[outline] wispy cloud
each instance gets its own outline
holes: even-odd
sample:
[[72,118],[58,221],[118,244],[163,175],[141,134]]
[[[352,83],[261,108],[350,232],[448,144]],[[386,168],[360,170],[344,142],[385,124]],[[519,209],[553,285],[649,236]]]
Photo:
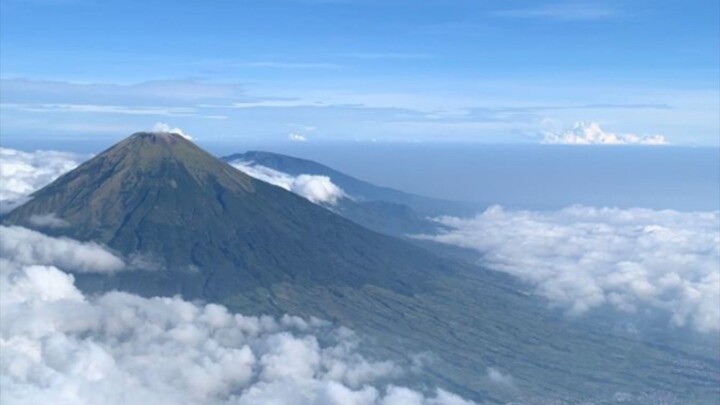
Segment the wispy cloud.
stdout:
[[419,53],[386,52],[356,52],[352,53],[344,53],[339,56],[358,59],[372,59],[383,60],[400,59],[398,60],[407,59],[413,60],[418,59],[423,59],[430,58],[430,55]]
[[97,102],[102,99],[102,104],[111,105],[168,105],[173,107],[191,102],[210,102],[230,99],[243,100],[248,98],[242,85],[237,83],[208,83],[203,81],[190,79],[186,80],[173,80],[151,81],[129,84],[103,83],[79,83],[67,81],[56,81],[21,79],[1,79],[0,84],[3,95],[3,101],[9,103],[82,104],[101,104]]
[[9,109],[28,112],[89,113],[125,114],[130,115],[152,115],[175,116],[196,116],[195,109],[184,107],[142,106],[101,105],[93,104],[32,104],[2,103],[0,107],[4,109]]
[[253,61],[249,62],[242,62],[229,64],[228,67],[262,68],[287,69],[337,69],[341,68],[341,65],[330,63],[293,62],[265,61]]
[[494,14],[498,16],[513,18],[538,19],[544,19],[564,21],[585,21],[610,19],[619,16],[618,11],[605,5],[594,3],[569,3],[560,3],[527,8],[498,10]]

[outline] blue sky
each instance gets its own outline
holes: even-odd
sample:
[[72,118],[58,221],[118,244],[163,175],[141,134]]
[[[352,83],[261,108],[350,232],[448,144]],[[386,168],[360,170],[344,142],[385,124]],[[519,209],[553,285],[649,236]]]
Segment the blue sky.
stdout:
[[720,131],[720,7],[718,1],[608,1],[576,2],[436,0],[325,0],[189,1],[3,0],[0,27],[0,102],[0,133],[6,143],[18,140],[117,138],[164,121],[195,136],[198,140],[270,142],[290,142],[288,135],[297,133],[310,142],[351,141],[539,143],[549,134],[566,135],[576,122],[597,123],[606,133],[644,137],[658,135],[676,145],[719,145]]

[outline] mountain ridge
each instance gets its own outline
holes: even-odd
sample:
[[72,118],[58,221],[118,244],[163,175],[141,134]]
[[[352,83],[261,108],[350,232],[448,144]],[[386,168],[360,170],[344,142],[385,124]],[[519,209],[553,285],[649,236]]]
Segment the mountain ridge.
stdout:
[[234,153],[220,158],[225,162],[242,161],[253,162],[269,168],[296,176],[302,174],[321,175],[329,177],[333,183],[339,186],[349,194],[362,201],[379,201],[407,206],[421,216],[456,215],[471,215],[483,208],[483,204],[472,202],[444,200],[405,192],[390,187],[378,186],[347,174],[315,161],[277,153],[264,151],[248,151],[243,153]]

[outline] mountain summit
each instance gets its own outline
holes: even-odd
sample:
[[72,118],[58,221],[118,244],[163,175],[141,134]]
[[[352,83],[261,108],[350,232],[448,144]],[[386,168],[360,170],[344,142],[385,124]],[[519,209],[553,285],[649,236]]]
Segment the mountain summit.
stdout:
[[142,132],[134,134],[33,194],[30,201],[9,214],[7,222],[31,227],[33,215],[53,215],[69,225],[54,232],[82,240],[92,240],[105,244],[125,256],[132,266],[161,269],[161,271],[122,274],[111,280],[103,280],[101,288],[128,288],[148,295],[181,293],[185,296],[217,300],[245,291],[269,287],[277,283],[361,285],[372,284],[408,294],[421,284],[422,274],[447,271],[446,264],[423,250],[367,230],[285,190],[254,179],[209,154],[179,134]]

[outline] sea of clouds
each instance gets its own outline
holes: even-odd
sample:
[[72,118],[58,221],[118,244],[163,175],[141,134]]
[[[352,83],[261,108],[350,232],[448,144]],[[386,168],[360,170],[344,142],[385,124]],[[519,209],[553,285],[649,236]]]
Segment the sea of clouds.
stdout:
[[[359,354],[360,339],[350,330],[319,320],[286,316],[279,318],[246,316],[230,313],[224,306],[184,301],[180,298],[144,298],[124,292],[113,292],[89,297],[75,287],[73,276],[60,268],[105,273],[122,270],[122,261],[98,245],[47,236],[17,227],[1,227],[0,232],[0,377],[0,403],[25,404],[291,404],[396,404],[459,405],[472,403],[438,388],[427,395],[415,390],[391,384],[392,379],[411,371],[390,361],[371,361]],[[45,247],[38,247],[38,237],[44,238]],[[92,264],[92,256],[104,259]]]
[[569,314],[577,316],[604,305],[610,305],[624,312],[641,314],[645,310],[658,310],[668,314],[672,323],[679,326],[687,325],[701,332],[720,332],[720,212],[681,212],[669,210],[602,208],[574,206],[552,211],[508,210],[496,205],[472,218],[443,217],[436,220],[452,229],[439,235],[424,235],[418,237],[477,250],[482,254],[482,262],[490,268],[514,275],[534,286],[537,293],[555,305],[565,308]]
[[70,153],[53,151],[37,151],[29,153],[7,148],[0,148],[0,214],[8,211],[24,201],[27,195],[51,182],[64,173],[78,166],[87,156]]
[[[144,298],[121,291],[89,296],[75,287],[73,273],[94,272],[107,274],[130,269],[125,262],[101,245],[48,235],[17,226],[0,226],[0,403],[25,404],[270,404],[467,405],[473,403],[441,389],[417,390],[393,384],[398,378],[416,372],[416,366],[387,360],[373,360],[361,354],[363,341],[350,330],[321,320],[284,316],[279,318],[233,314],[220,305],[186,301],[180,298]],[[52,152],[26,153],[3,149],[3,169],[0,194],[6,200],[20,201],[30,193],[78,164],[79,160],[75,155]],[[64,226],[57,217],[42,217],[37,226]]]

